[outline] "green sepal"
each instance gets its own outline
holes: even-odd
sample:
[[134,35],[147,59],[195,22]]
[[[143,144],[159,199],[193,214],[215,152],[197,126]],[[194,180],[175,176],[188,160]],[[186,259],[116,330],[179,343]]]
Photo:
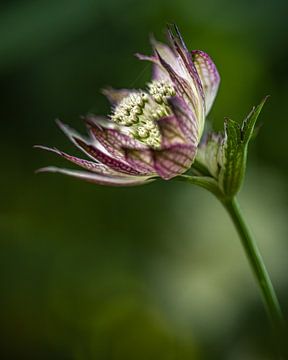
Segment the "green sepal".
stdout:
[[241,124],[229,119],[225,119],[224,128],[224,133],[212,133],[208,135],[205,142],[198,150],[196,160],[191,169],[194,176],[190,176],[186,175],[185,180],[189,177],[188,181],[207,189],[222,199],[231,199],[238,193],[242,185],[246,170],[247,152],[249,143],[254,133],[255,124],[267,97],[256,107],[254,107],[247,117]]
[[248,145],[249,142],[253,137],[255,125],[259,115],[263,107],[269,96],[266,96],[257,107],[253,107],[253,108],[247,117],[243,122],[241,128],[242,137],[242,141]]
[[246,153],[244,144],[241,139],[241,129],[238,123],[230,119],[226,119],[224,125],[224,141],[222,151],[223,161],[223,165],[221,169],[220,169],[218,181],[221,188],[225,195],[229,197],[234,195],[238,192],[242,182],[244,176],[246,165]]
[[249,143],[253,135],[256,122],[259,115],[267,98],[266,96],[257,107],[254,107],[247,117],[242,123],[241,125],[234,121],[229,119],[225,120],[223,150],[223,165],[220,170],[218,179],[219,185],[226,196],[230,198],[236,195],[239,191],[242,185],[246,170],[247,152]]

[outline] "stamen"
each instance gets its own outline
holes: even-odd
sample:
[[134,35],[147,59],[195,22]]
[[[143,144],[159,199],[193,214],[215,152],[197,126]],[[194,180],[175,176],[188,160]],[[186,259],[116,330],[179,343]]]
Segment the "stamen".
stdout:
[[164,81],[154,81],[148,84],[148,93],[143,91],[133,92],[122,100],[117,106],[110,118],[116,123],[125,127],[130,135],[149,146],[156,149],[160,147],[161,143],[161,135],[157,121],[162,118],[169,115],[171,111],[168,105],[168,98],[175,95],[175,91],[173,86],[171,83]]
[[129,126],[139,123],[139,117],[143,112],[145,105],[148,100],[147,94],[143,92],[139,93],[135,92],[124,98],[115,109],[114,113],[111,117],[112,120],[120,125]]
[[148,84],[148,86],[149,92],[152,97],[156,103],[161,104],[167,104],[167,99],[172,96],[176,96],[175,90],[173,86],[170,82],[162,80],[163,81],[154,81]]

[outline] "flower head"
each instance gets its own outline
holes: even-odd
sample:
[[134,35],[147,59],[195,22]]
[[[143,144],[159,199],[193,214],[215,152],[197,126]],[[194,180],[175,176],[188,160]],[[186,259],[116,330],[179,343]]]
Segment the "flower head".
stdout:
[[124,186],[141,184],[159,177],[163,179],[169,179],[183,173],[190,168],[195,158],[204,127],[205,118],[211,107],[218,89],[220,78],[216,68],[210,57],[204,52],[197,50],[190,52],[187,48],[176,26],[174,32],[168,28],[170,46],[152,39],[153,56],[145,56],[137,54],[138,58],[153,62],[153,76],[151,81],[144,90],[116,90],[111,88],[103,91],[112,104],[112,109],[109,117],[86,116],[84,120],[88,128],[89,138],[85,139],[79,134],[62,123],[58,122],[60,127],[75,145],[87,155],[91,160],[81,159],[67,154],[54,148],[39,147],[54,152],[87,171],[79,171],[49,167],[39,171],[59,172],[99,184]]

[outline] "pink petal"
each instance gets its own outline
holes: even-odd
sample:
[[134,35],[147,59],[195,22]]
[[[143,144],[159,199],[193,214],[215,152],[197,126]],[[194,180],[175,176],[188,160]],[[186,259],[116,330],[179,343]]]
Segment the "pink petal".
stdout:
[[125,158],[128,163],[133,167],[135,167],[140,171],[147,174],[156,175],[156,172],[154,166],[153,154],[153,150],[149,149],[147,150],[143,150],[131,149],[127,148],[126,150],[125,148]]
[[107,176],[83,171],[79,171],[59,168],[55,167],[49,167],[43,168],[38,170],[37,172],[46,172],[59,173],[74,177],[79,179],[98,184],[102,185],[115,186],[132,186],[146,184],[154,180],[147,177],[125,177]]
[[[173,69],[178,75],[183,77],[183,68],[182,68],[177,56],[173,50],[168,46],[154,39],[151,40],[153,48],[156,54],[159,54],[162,59],[173,68]],[[154,56],[155,61],[154,59],[155,64],[153,68],[153,78],[156,80],[162,80],[169,79],[169,75],[168,75],[166,70],[160,62],[159,64],[158,56]]]
[[206,114],[208,114],[210,110],[216,96],[218,89],[220,81],[220,77],[216,67],[209,55],[202,51],[198,50],[194,50],[192,53],[192,57],[201,81],[204,92],[206,108]]
[[115,157],[111,157],[108,152],[107,154],[96,144],[87,143],[81,136],[79,136],[77,132],[66,125],[58,121],[58,124],[63,131],[76,146],[85,153],[91,158],[107,166],[113,170],[119,172],[126,174],[137,175],[141,173],[133,168],[126,162]]
[[179,126],[186,138],[190,140],[196,146],[198,145],[201,134],[199,122],[196,118],[195,114],[187,104],[184,100],[176,96],[169,99],[169,105],[171,106],[173,113],[176,117],[178,121]]
[[198,92],[193,91],[193,89],[186,79],[183,78],[176,73],[173,67],[168,64],[158,53],[159,61],[166,70],[170,77],[170,78],[174,85],[177,94],[180,98],[184,98],[186,102],[191,104],[197,116],[197,118],[201,119],[204,112],[204,101],[198,96]]
[[157,123],[158,125],[162,136],[161,149],[166,149],[174,145],[181,144],[183,144],[187,142],[187,138],[186,137],[182,131],[178,120],[176,116],[170,116],[160,119]]
[[191,166],[194,160],[196,153],[196,148],[192,145],[177,145],[166,150],[155,151],[153,152],[154,158],[154,165],[155,169],[160,177],[167,180],[180,174],[188,170]]
[[178,62],[182,62],[179,60],[181,59],[183,63],[185,68],[191,79],[191,85],[194,84],[192,85],[196,88],[194,89],[198,94],[198,96],[202,97],[203,101],[204,99],[204,95],[201,81],[198,74],[197,70],[193,62],[193,60],[191,54],[188,50],[184,41],[176,25],[175,24],[174,29],[176,33],[176,37],[173,32],[169,27],[168,30],[168,34],[173,47],[174,47],[176,53],[179,55],[180,59],[178,57]]
[[104,148],[111,154],[117,156],[123,157],[124,155],[122,147],[130,148],[143,149],[147,149],[147,146],[129,136],[122,133],[118,130],[114,128],[109,128],[98,125],[94,120],[94,116],[92,115],[85,118],[88,127],[95,140],[99,141]]
[[92,158],[96,160],[114,170],[125,174],[134,175],[141,175],[141,173],[127,163],[109,155],[100,150],[96,147],[83,141],[82,139],[78,138],[75,137],[74,140],[82,150]]
[[137,140],[130,137],[126,135],[115,129],[104,128],[96,125],[88,119],[86,119],[89,129],[91,133],[94,137],[107,151],[110,154],[114,157],[129,164],[140,173],[145,175],[148,173],[155,173],[154,169],[149,162],[147,157],[151,153],[148,147]]
[[87,170],[89,170],[96,173],[104,175],[121,175],[121,173],[114,171],[108,167],[104,165],[97,162],[87,161],[89,160],[79,158],[68,154],[55,148],[51,148],[43,146],[37,146],[39,145],[35,146],[34,147],[55,153],[60,156],[77,165]]

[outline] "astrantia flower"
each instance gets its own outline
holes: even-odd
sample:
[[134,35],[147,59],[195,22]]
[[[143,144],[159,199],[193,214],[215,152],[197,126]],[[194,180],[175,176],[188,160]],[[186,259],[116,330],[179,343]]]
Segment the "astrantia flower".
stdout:
[[217,92],[220,79],[216,68],[210,57],[202,51],[188,51],[179,31],[175,28],[176,35],[168,28],[168,33],[170,42],[169,46],[153,40],[153,56],[136,55],[143,60],[150,60],[153,64],[153,78],[144,90],[122,90],[108,89],[103,91],[113,105],[109,117],[98,117],[91,115],[84,118],[88,128],[89,138],[85,139],[73,130],[59,122],[60,127],[75,145],[87,155],[92,161],[78,158],[67,154],[54,148],[40,147],[58,154],[73,163],[87,170],[79,171],[49,167],[39,171],[58,172],[95,183],[120,186],[141,184],[159,177],[163,179],[169,179],[183,173],[190,168],[195,158],[197,150],[203,131],[205,118],[211,107]]
[[[214,194],[227,210],[238,232],[262,293],[275,333],[275,339],[279,340],[279,350],[283,350],[283,359],[286,354],[286,324],[276,295],[263,261],[247,225],[242,216],[236,197],[243,182],[246,166],[248,148],[258,116],[266,100],[255,107],[241,124],[232,120],[226,119],[223,133],[212,133],[199,145],[204,127],[205,118],[211,107],[216,95],[220,79],[216,67],[208,55],[201,51],[188,51],[176,26],[175,34],[168,28],[170,46],[152,40],[153,56],[138,55],[139,59],[151,61],[153,65],[153,77],[144,90],[120,90],[108,89],[104,92],[112,104],[112,109],[108,117],[88,116],[84,118],[88,128],[89,137],[85,139],[67,126],[59,122],[59,126],[76,146],[93,160],[87,160],[69,155],[54,148],[39,147],[53,152],[86,170],[80,171],[49,167],[39,171],[57,172],[98,184],[119,186],[138,185],[152,181],[158,177],[167,180],[172,178],[199,186]],[[191,174],[183,174],[192,166]]]

